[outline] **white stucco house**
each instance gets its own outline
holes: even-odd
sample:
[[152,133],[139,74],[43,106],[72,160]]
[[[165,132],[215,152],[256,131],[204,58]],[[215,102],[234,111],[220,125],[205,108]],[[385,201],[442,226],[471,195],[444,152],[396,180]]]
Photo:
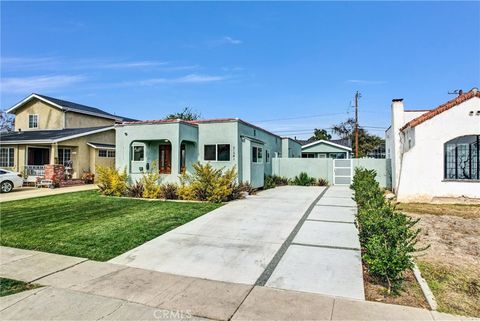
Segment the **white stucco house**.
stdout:
[[480,198],[480,91],[475,88],[465,93],[461,92],[457,97],[431,110],[408,110],[404,109],[403,99],[393,99],[391,107],[391,125],[386,132],[386,158],[391,159],[392,167],[392,186],[399,201],[405,201],[428,202],[437,197],[457,197]]

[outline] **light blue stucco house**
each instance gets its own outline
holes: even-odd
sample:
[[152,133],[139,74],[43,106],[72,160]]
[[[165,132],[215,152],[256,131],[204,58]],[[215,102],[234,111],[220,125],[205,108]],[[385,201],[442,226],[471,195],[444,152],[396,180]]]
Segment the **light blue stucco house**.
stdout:
[[194,163],[209,163],[215,168],[227,168],[236,167],[239,180],[243,182],[248,182],[254,187],[262,187],[264,183],[264,175],[272,175],[272,158],[289,157],[301,158],[301,145],[295,140],[278,136],[268,131],[237,118],[202,120],[195,121],[167,120],[132,122],[116,125],[116,168],[121,169],[126,169],[132,181],[136,181],[147,171],[156,170],[161,174],[162,182],[179,182],[179,176],[183,171],[190,172]]
[[325,158],[342,159],[346,159],[351,158],[352,149],[350,146],[350,141],[347,139],[340,139],[338,140],[319,140],[311,142],[305,142],[301,148],[302,154],[302,158]]

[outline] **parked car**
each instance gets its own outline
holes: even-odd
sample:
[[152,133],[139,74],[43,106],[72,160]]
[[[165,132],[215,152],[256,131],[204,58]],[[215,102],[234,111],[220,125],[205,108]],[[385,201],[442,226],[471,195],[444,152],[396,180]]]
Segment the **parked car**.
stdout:
[[20,173],[2,169],[0,169],[0,192],[3,193],[7,193],[13,190],[13,188],[22,187],[24,181],[21,174]]

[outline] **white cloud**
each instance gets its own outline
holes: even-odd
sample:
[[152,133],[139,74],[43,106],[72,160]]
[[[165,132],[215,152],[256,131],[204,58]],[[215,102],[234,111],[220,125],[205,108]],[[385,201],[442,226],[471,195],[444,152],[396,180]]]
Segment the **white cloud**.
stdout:
[[233,44],[237,45],[238,44],[242,44],[242,41],[238,39],[235,39],[231,37],[227,36],[226,36],[224,37],[223,38],[223,42],[229,44]]
[[125,68],[136,68],[155,67],[162,66],[170,64],[168,62],[150,61],[127,61],[125,62],[115,62],[113,63],[99,64],[99,67],[108,68],[116,68],[120,69]]
[[2,93],[26,93],[37,92],[45,90],[53,90],[70,86],[85,80],[85,77],[80,75],[44,75],[40,76],[20,77],[6,77],[1,79],[0,84],[1,84],[0,89]]
[[227,79],[227,77],[221,76],[210,75],[194,74],[189,74],[181,77],[171,78],[152,78],[140,80],[124,82],[113,85],[116,86],[123,87],[138,86],[151,86],[175,84],[192,84],[217,82],[222,81]]
[[212,82],[221,81],[226,79],[226,77],[222,76],[203,75],[197,74],[191,74],[178,78],[172,79],[173,82],[180,83],[201,83]]
[[386,84],[387,82],[388,81],[380,80],[369,80],[355,79],[351,79],[353,80],[349,80],[345,81],[348,83],[361,84],[367,85],[380,84]]

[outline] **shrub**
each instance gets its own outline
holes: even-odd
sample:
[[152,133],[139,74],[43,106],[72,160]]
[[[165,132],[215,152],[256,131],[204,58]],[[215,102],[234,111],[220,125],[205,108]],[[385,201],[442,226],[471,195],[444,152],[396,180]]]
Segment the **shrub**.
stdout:
[[178,192],[177,194],[178,187],[176,184],[172,183],[168,183],[160,185],[160,194],[162,198],[176,200],[174,199],[178,199]]
[[376,176],[375,170],[369,170],[362,168],[356,168],[351,187],[354,191],[354,199],[359,207],[360,208],[370,207],[377,208],[382,206],[385,202],[384,195],[380,187],[378,182],[375,180]]
[[81,180],[86,184],[93,184],[94,182],[95,175],[92,173],[88,172],[84,172],[82,175]]
[[301,172],[300,174],[293,179],[292,183],[293,185],[306,186],[310,186],[315,184],[315,178],[311,177],[310,178],[306,172]]
[[139,198],[143,197],[144,187],[142,183],[138,182],[136,182],[136,183],[128,187],[128,191],[127,192],[128,196],[133,197]]
[[317,186],[329,186],[329,184],[328,180],[327,180],[323,178],[319,178],[316,183]]
[[276,183],[274,177],[272,176],[265,176],[264,180],[264,184],[263,189],[269,189],[274,188],[276,187]]
[[144,190],[142,196],[144,198],[148,198],[153,199],[162,197],[161,196],[161,189],[159,183],[160,177],[159,173],[155,170],[153,170],[149,172],[144,174],[140,180],[140,183],[144,186]]
[[221,169],[215,169],[208,163],[204,165],[197,163],[193,165],[194,172],[190,174],[185,173],[180,176],[181,183],[178,189],[178,194],[181,199],[206,201],[213,202],[222,202],[234,199],[234,192],[237,187],[236,180],[237,175],[235,167],[224,171]]
[[126,194],[127,190],[127,182],[128,176],[125,169],[123,172],[118,172],[115,168],[99,166],[96,167],[96,172],[98,176],[98,186],[101,194],[105,195],[114,196],[122,196]]
[[271,176],[273,180],[274,181],[276,186],[284,186],[289,185],[289,180],[288,178],[275,175]]
[[356,217],[356,223],[359,230],[359,237],[363,248],[362,255],[363,260],[370,274],[387,284],[388,292],[395,292],[401,287],[404,271],[412,266],[412,253],[423,250],[415,247],[420,230],[414,228],[417,221],[396,210],[395,206],[386,201],[382,191],[375,179],[375,171],[360,168],[356,169],[351,187],[355,192],[354,198],[358,205],[358,213]]

